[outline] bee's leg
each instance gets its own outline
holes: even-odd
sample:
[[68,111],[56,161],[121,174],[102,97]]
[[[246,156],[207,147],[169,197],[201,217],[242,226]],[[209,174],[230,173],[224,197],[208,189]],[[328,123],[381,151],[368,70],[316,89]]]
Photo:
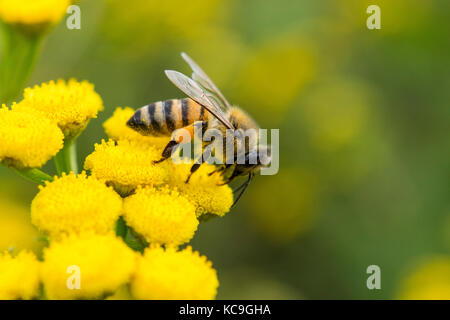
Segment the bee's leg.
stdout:
[[179,129],[179,130],[183,130],[184,133],[175,138],[174,136],[171,141],[167,144],[162,154],[162,158],[159,160],[153,162],[155,163],[159,163],[169,158],[176,149],[180,144],[190,143],[194,137],[196,127],[200,126],[201,130],[206,129],[207,125],[207,121],[197,121],[191,124]]
[[171,156],[173,151],[175,151],[178,146],[179,146],[179,142],[175,141],[176,140],[171,140],[166,146],[162,153],[162,158],[152,162],[155,164],[159,163],[167,159]]
[[239,176],[236,171],[233,171],[232,175],[224,182],[220,184],[217,185],[220,186],[221,186],[231,183],[235,178]]
[[224,166],[221,166],[213,171],[209,173],[208,172],[208,176],[210,176],[216,173],[218,173],[223,171],[227,168],[224,164]]
[[232,206],[233,207],[237,204],[238,200],[239,200],[250,183],[253,177],[254,177],[254,173],[250,172],[252,173],[249,173],[247,181],[242,185],[235,190],[234,192],[236,192],[241,189],[243,189],[242,190],[237,197]]
[[[188,183],[193,173],[198,170],[202,163],[208,161],[209,158],[211,154],[211,152],[206,152],[213,147],[211,143],[210,145],[206,146],[200,158],[202,161],[194,163],[191,168],[190,173],[185,183]],[[207,154],[209,154],[208,158],[205,158],[205,154],[209,153]]]
[[232,191],[234,192],[232,193],[236,193],[247,185],[247,181],[245,182],[241,185]]
[[187,183],[188,183],[193,173],[198,170],[198,169],[201,165],[201,163],[196,163],[194,164],[193,164],[190,170],[190,173],[186,181],[184,182]]

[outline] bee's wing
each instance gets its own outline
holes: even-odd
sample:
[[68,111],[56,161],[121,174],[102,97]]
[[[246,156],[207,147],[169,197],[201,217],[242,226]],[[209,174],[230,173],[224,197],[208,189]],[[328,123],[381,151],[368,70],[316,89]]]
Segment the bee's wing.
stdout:
[[192,79],[198,83],[204,90],[207,95],[212,99],[219,103],[223,110],[230,108],[230,104],[221,92],[208,76],[186,53],[182,52],[181,55],[183,59],[187,62],[193,71],[192,75]]
[[217,102],[211,99],[207,96],[205,92],[197,82],[193,80],[181,73],[176,71],[170,70],[166,70],[165,72],[170,81],[177,87],[181,90],[188,96],[204,107],[220,121],[229,129],[234,129],[233,125],[229,121],[220,107]]

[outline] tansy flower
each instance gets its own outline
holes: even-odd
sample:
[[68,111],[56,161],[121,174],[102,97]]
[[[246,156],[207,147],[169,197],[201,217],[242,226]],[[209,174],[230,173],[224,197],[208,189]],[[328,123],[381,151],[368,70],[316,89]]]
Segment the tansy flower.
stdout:
[[39,167],[43,165],[61,149],[63,145],[63,135],[60,129],[51,121],[32,110],[26,111],[9,110],[4,104],[0,109],[0,161],[4,161],[8,164],[19,168],[24,167]]
[[122,208],[122,200],[118,194],[111,188],[106,186],[101,182],[92,177],[87,177],[85,173],[77,175],[70,173],[54,180],[44,186],[40,186],[40,190],[32,202],[31,207],[31,213],[32,223],[41,229],[49,233],[50,236],[59,238],[62,234],[75,233],[79,233],[83,231],[90,231],[98,233],[107,233],[113,230]]
[[193,236],[198,226],[198,222],[195,212],[195,207],[184,197],[175,190],[171,190],[166,187],[159,190],[149,187],[144,188],[138,188],[135,194],[128,197],[124,200],[124,218],[127,224],[132,227],[135,231],[144,236],[147,242],[152,243],[178,245],[188,242]]
[[165,162],[153,165],[153,161],[160,159],[161,153],[153,146],[134,141],[120,140],[117,144],[113,141],[104,142],[103,140],[101,144],[96,144],[94,152],[86,158],[84,166],[85,170],[90,170],[93,176],[110,184],[122,195],[126,195],[133,191],[138,185],[160,185],[164,183],[169,179],[170,169],[170,164]]
[[223,184],[223,179],[220,173],[216,173],[210,176],[208,174],[214,171],[217,167],[204,163],[200,167],[192,176],[189,183],[185,183],[190,171],[192,164],[175,164],[171,163],[174,167],[174,172],[171,178],[170,184],[178,188],[181,194],[185,195],[195,206],[197,216],[208,213],[223,216],[229,211],[233,203],[233,193],[230,187],[227,185],[220,186],[219,184]]
[[116,108],[113,115],[103,124],[105,131],[108,137],[114,140],[119,140],[124,139],[144,143],[155,146],[161,153],[164,148],[170,140],[170,137],[165,137],[145,136],[137,132],[126,125],[127,121],[132,117],[135,111],[128,107],[122,108]]
[[15,257],[11,256],[8,252],[0,253],[0,300],[25,299],[30,299],[35,297],[38,295],[39,287],[39,263],[33,253],[26,251],[22,251]]
[[35,227],[31,223],[29,217],[29,209],[23,207],[5,199],[0,199],[0,252],[13,249],[13,252],[17,252],[23,249],[37,249],[40,247],[40,243],[37,239],[38,233]]
[[2,20],[8,23],[21,24],[34,24],[55,23],[61,20],[71,2],[70,0],[0,0],[0,16]]
[[212,264],[205,256],[201,256],[189,246],[183,250],[179,251],[172,247],[170,247],[165,250],[159,246],[152,246],[146,249],[144,255],[139,257],[136,270],[131,283],[132,294],[138,299],[178,299],[182,300],[189,299],[215,299],[219,283],[215,269],[213,269]]
[[79,82],[72,78],[67,82],[61,79],[56,82],[52,81],[47,83],[43,83],[39,86],[37,85],[32,88],[26,88],[24,92],[24,98],[16,107],[16,109],[24,110],[28,110],[32,109],[40,112],[51,120],[58,124],[65,136],[70,138],[75,136],[85,128],[91,118],[96,118],[98,111],[103,110],[103,105],[101,97],[94,91],[94,85],[86,81]]
[[[78,299],[101,298],[108,294],[113,292],[121,286],[128,282],[135,265],[135,253],[123,242],[113,235],[97,235],[89,233],[85,233],[81,235],[72,235],[59,242],[52,242],[49,247],[44,250],[44,259],[41,270],[42,280],[47,298],[52,299]],[[69,289],[69,287],[77,285],[77,280],[79,280],[80,289]]]
[[417,267],[408,275],[401,288],[399,296],[400,299],[415,300],[450,300],[450,256],[438,256],[422,264]]

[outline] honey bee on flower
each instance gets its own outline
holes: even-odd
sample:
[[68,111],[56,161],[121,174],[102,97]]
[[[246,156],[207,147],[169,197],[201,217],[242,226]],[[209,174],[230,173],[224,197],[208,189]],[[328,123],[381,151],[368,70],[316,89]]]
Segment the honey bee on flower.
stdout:
[[[221,166],[210,173],[229,173],[224,184],[229,184],[236,178],[240,176],[248,176],[248,180],[234,191],[240,191],[234,203],[235,205],[259,169],[268,165],[271,160],[271,153],[270,146],[259,143],[258,125],[247,113],[237,106],[232,106],[217,87],[202,69],[187,54],[181,53],[182,57],[189,65],[193,71],[192,79],[179,72],[170,70],[165,72],[170,81],[190,98],[161,101],[147,105],[137,110],[127,123],[129,127],[144,135],[169,136],[177,130],[184,130],[185,134],[178,137],[172,137],[162,152],[162,157],[154,163],[162,162],[170,157],[175,150],[182,144],[192,141],[198,129],[203,137],[208,130],[220,133],[207,142],[203,141],[204,150],[192,166],[186,180],[188,184],[192,174],[198,170],[203,161],[207,161],[214,156],[221,158]],[[232,153],[229,152],[230,137]],[[213,150],[221,155],[213,154]],[[216,143],[221,143],[221,147]],[[226,139],[227,143],[222,142]]]

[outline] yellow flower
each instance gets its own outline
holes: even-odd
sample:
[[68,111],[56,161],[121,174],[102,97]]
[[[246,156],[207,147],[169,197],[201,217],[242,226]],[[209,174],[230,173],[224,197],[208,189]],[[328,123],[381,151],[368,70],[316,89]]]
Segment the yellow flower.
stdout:
[[211,263],[205,256],[201,256],[189,246],[183,250],[179,251],[172,247],[170,247],[165,250],[159,246],[152,246],[146,249],[143,256],[139,257],[135,274],[131,283],[131,289],[134,296],[138,299],[214,299],[217,293],[217,289],[219,284],[216,272]]
[[413,300],[419,299],[420,300],[436,300],[434,299],[443,300],[450,300],[450,256],[438,256],[423,263],[418,265],[406,279],[403,283],[399,296],[400,299]]
[[52,182],[46,184],[46,186],[40,186],[40,191],[31,203],[31,214],[32,222],[39,228],[58,238],[63,234],[75,233],[79,233],[83,231],[90,231],[98,233],[107,233],[113,230],[122,209],[122,199],[111,188],[106,186],[101,182],[92,177],[87,177],[84,172],[77,176],[73,173],[57,178]]
[[134,142],[126,140],[120,140],[117,144],[113,141],[103,142],[95,145],[95,151],[86,158],[84,166],[85,170],[90,170],[93,176],[114,186],[117,191],[122,195],[126,195],[133,191],[138,185],[160,185],[164,183],[168,180],[170,171],[170,165],[166,162],[153,165],[153,161],[160,159],[161,153],[153,146],[138,142]]
[[40,246],[40,242],[38,240],[38,233],[35,227],[31,223],[29,217],[29,210],[6,199],[0,199],[0,252],[12,249],[16,252],[25,249],[37,250]]
[[30,299],[35,297],[38,295],[39,287],[39,263],[33,253],[26,251],[21,251],[16,257],[12,257],[9,253],[0,254],[0,300],[25,299]]
[[196,217],[195,208],[189,201],[175,190],[171,190],[166,187],[160,190],[147,187],[145,188],[138,188],[135,194],[129,197],[124,200],[124,218],[127,224],[132,227],[135,231],[144,236],[147,242],[152,243],[178,245],[188,242],[194,235],[199,223]]
[[[98,235],[87,233],[80,235],[72,235],[59,242],[52,242],[50,246],[44,250],[44,259],[41,270],[45,293],[49,299],[101,298],[105,295],[112,293],[124,284],[128,282],[135,265],[135,253],[123,242],[113,235]],[[69,286],[77,286],[77,277],[79,281],[80,289],[69,289]]]
[[192,164],[175,164],[171,163],[174,167],[174,172],[171,177],[171,184],[177,188],[184,195],[195,205],[197,217],[207,213],[223,216],[229,211],[233,203],[233,193],[231,189],[228,185],[220,186],[218,185],[224,183],[221,174],[217,173],[210,176],[208,174],[216,169],[216,167],[205,163],[200,166],[200,167],[192,176],[189,183],[185,183],[190,171]]
[[6,23],[30,24],[55,23],[61,20],[70,4],[70,0],[0,0],[0,16]]
[[86,126],[91,118],[96,118],[98,111],[103,110],[103,105],[101,97],[94,91],[94,85],[86,81],[79,82],[74,79],[70,79],[67,83],[65,80],[59,79],[57,82],[51,81],[47,83],[43,83],[39,86],[37,85],[32,88],[26,88],[24,92],[24,98],[16,107],[17,109],[26,110],[32,109],[40,112],[45,116],[57,123],[63,132],[65,136],[70,138],[80,133]]
[[108,137],[114,140],[119,140],[124,139],[132,141],[135,141],[152,145],[159,149],[160,149],[160,154],[164,148],[170,140],[170,137],[163,137],[145,136],[128,127],[126,123],[133,115],[135,111],[128,107],[122,108],[117,108],[114,113],[108,120],[104,122],[103,126]]
[[49,120],[31,110],[27,111],[21,111],[9,110],[4,104],[0,109],[0,161],[4,161],[8,164],[19,168],[24,167],[39,167],[43,165],[61,149],[63,145],[63,135],[60,129]]

